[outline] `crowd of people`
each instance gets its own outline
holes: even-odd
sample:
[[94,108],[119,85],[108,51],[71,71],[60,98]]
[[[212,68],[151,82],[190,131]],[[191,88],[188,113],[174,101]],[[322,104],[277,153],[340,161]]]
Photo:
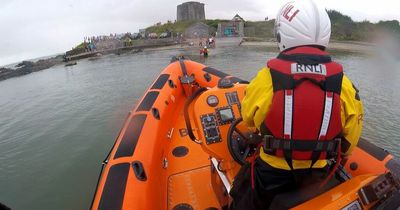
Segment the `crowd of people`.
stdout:
[[216,46],[215,38],[214,37],[211,37],[207,38],[207,39],[203,41],[203,40],[201,37],[199,41],[199,46],[201,47],[205,46],[211,48],[215,48]]
[[[84,42],[83,42],[85,50],[85,52],[92,52],[98,50],[111,49],[126,46],[124,47],[131,46],[132,44],[132,39],[130,38],[132,35],[131,33],[121,34],[112,34],[111,32],[111,34],[107,36],[103,35],[99,36],[84,37]],[[129,38],[124,38],[125,36]]]
[[[123,36],[119,35],[110,33],[110,35],[108,36],[104,35],[98,36],[84,37],[84,41],[86,44],[86,42],[90,43],[94,43],[107,40],[118,40]],[[129,35],[130,35],[130,33],[126,33]]]
[[208,48],[215,48],[216,46],[216,42],[214,37],[211,37],[207,38],[207,39],[203,41],[204,40],[200,38],[199,43],[200,51],[200,55],[202,55],[207,58],[209,53]]

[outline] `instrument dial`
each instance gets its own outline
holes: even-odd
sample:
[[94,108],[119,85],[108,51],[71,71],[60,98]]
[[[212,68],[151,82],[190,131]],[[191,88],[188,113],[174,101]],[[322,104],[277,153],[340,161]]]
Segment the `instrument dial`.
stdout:
[[218,97],[214,95],[211,95],[207,97],[207,104],[212,107],[213,107],[217,106],[219,102]]

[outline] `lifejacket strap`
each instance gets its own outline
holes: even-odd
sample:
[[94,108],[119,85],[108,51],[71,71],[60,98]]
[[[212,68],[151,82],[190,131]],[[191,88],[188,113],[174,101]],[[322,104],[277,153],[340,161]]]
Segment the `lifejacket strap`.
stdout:
[[311,163],[309,169],[311,170],[317,161],[318,160],[320,159],[321,151],[313,151],[311,157]]
[[326,152],[329,159],[332,155],[336,155],[337,151],[338,144],[341,142],[339,137],[332,140],[317,141],[313,140],[304,140],[286,139],[282,139],[276,138],[271,135],[264,135],[263,140],[263,148],[264,152],[268,154],[275,155],[277,149],[283,150],[296,151],[301,151],[305,152],[306,151]]
[[273,92],[276,92],[282,90],[292,90],[294,89],[305,81],[309,81],[321,88],[323,90],[328,92],[332,92],[340,95],[341,93],[341,88],[343,76],[343,72],[338,73],[330,76],[325,77],[325,79],[319,81],[315,79],[309,78],[294,79],[292,75],[285,74],[271,67],[270,68],[270,73],[273,80]]
[[[293,165],[292,150],[284,149],[283,152],[284,158],[288,165],[292,172],[294,170]],[[296,175],[294,174],[293,174],[294,176]],[[290,146],[290,141],[289,144]]]
[[338,142],[337,138],[330,140],[319,141],[313,140],[308,140],[288,139],[284,139],[276,138],[271,135],[264,135],[263,138],[263,149],[267,150],[284,149],[290,150],[305,151],[328,151],[326,152],[336,151],[337,144]]

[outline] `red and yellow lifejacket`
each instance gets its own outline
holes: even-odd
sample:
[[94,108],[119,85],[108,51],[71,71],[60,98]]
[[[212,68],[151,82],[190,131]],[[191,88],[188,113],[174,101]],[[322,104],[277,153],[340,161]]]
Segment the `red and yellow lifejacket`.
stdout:
[[268,61],[267,65],[270,70],[273,84],[273,93],[272,103],[260,131],[264,134],[264,151],[269,154],[285,158],[292,169],[292,160],[312,160],[312,165],[318,160],[331,158],[337,155],[342,128],[341,123],[341,114],[340,95],[342,83],[343,72],[341,64],[331,61],[330,56],[326,52],[315,47],[300,47],[283,52],[275,59]]

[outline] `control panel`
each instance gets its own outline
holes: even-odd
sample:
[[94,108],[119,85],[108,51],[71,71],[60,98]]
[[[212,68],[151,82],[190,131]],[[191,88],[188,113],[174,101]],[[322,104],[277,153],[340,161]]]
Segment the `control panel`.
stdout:
[[216,118],[214,114],[208,114],[200,116],[205,138],[206,140],[206,144],[209,144],[219,142],[221,141],[221,136],[217,122]]
[[227,147],[227,136],[229,128],[232,122],[241,117],[240,109],[241,109],[240,103],[244,96],[244,92],[247,85],[245,84],[234,84],[228,86],[226,85],[222,87],[214,87],[204,92],[195,99],[193,106],[193,113],[195,126],[198,128],[196,136],[202,141],[202,147],[214,157],[218,159],[224,159],[231,156]]

